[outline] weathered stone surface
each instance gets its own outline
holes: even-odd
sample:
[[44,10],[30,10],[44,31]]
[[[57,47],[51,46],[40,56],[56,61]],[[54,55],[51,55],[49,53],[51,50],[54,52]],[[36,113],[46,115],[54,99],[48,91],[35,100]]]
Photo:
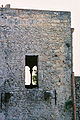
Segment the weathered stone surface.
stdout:
[[[5,120],[72,120],[72,111],[71,113],[65,109],[65,103],[69,98],[71,95],[71,85],[72,63],[72,39],[71,34],[72,36],[71,29],[71,13],[69,12],[50,11],[36,10],[29,10],[5,8],[0,8],[0,76],[1,86],[0,93],[4,93],[2,95],[3,99],[5,97],[5,93],[11,93],[11,97],[7,103],[1,103],[2,105],[1,112],[3,112],[5,116]],[[37,88],[29,89],[25,88],[25,55],[38,55],[38,78],[39,88]],[[43,93],[48,92],[48,98],[49,96],[48,100]],[[56,99],[55,96],[55,89],[56,91]],[[55,103],[55,99],[56,101],[56,106]]]
[[5,120],[5,115],[2,113],[0,113],[0,120]]
[[75,76],[75,81],[76,93],[76,112],[77,120],[79,120],[80,118],[80,76]]

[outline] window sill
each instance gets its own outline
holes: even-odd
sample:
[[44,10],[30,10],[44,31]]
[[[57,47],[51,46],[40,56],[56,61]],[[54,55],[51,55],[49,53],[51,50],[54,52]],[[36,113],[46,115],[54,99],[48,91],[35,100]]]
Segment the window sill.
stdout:
[[31,89],[34,88],[38,88],[38,85],[25,85],[25,88]]

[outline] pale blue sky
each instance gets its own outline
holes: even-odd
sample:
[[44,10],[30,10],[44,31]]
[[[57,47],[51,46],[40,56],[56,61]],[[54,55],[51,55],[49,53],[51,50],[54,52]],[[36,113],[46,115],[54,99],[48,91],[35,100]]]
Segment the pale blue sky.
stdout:
[[80,77],[80,12],[79,14],[80,10],[80,0],[0,0],[0,7],[3,4],[4,7],[6,4],[11,4],[11,8],[18,8],[33,9],[49,10],[58,11],[71,11],[71,20],[72,24],[71,27],[74,28],[73,39],[73,58],[74,58],[73,60],[74,64],[73,68],[76,76],[78,76],[79,75]]

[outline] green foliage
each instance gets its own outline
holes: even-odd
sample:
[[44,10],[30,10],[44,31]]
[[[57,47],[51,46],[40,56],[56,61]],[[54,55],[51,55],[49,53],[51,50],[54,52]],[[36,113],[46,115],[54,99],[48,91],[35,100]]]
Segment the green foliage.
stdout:
[[44,94],[44,99],[45,101],[49,101],[51,96],[51,94],[50,93],[45,91]]
[[66,101],[65,104],[66,109],[69,110],[73,107],[73,101],[70,99]]
[[8,103],[11,96],[11,94],[10,93],[6,93],[4,94],[3,103]]
[[36,73],[33,77],[32,75],[32,79],[36,86],[37,82],[37,75]]

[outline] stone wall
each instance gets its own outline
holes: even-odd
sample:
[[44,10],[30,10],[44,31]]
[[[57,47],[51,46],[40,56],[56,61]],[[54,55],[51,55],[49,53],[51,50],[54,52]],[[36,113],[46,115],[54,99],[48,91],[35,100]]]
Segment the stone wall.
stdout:
[[[72,113],[73,112],[68,109],[67,110],[65,104],[71,97],[71,85],[72,63],[72,43],[71,22],[71,13],[69,12],[54,11],[32,10],[18,9],[4,8],[0,8],[0,85],[1,109],[0,111],[4,113],[5,117],[5,120],[66,120],[72,120]],[[38,79],[39,87],[37,88],[29,89],[25,88],[25,55],[38,55]],[[55,92],[56,90],[56,94],[55,96]]]
[[75,77],[75,81],[76,93],[76,112],[77,120],[80,120],[80,77],[78,76]]

